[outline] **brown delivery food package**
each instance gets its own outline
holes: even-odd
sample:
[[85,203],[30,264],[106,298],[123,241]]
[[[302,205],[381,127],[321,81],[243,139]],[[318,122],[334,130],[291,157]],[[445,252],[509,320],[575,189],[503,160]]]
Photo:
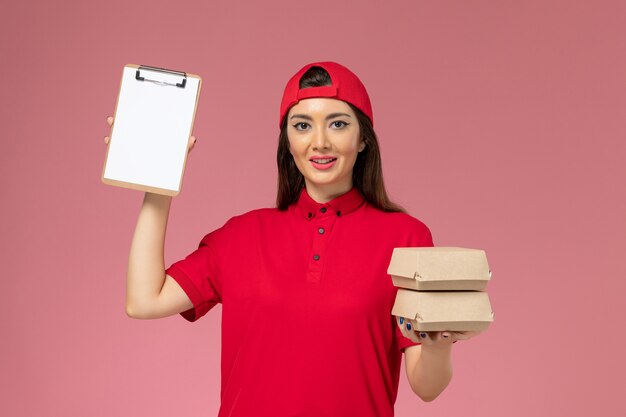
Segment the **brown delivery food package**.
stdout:
[[399,288],[397,292],[395,303],[392,311],[393,315],[410,319],[416,321],[416,330],[421,331],[482,331],[487,329],[493,320],[493,314],[487,293],[480,291],[412,291]]
[[484,291],[491,275],[487,261],[486,255],[483,250],[452,247],[409,247],[394,249],[387,273],[392,276],[393,282],[396,287],[425,291],[451,290],[456,291]]

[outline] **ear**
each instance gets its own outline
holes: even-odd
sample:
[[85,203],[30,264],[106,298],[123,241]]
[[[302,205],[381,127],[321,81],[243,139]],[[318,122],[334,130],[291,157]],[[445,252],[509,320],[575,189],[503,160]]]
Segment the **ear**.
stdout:
[[358,152],[362,152],[365,149],[366,145],[365,141],[361,138],[361,140],[359,144],[359,147]]

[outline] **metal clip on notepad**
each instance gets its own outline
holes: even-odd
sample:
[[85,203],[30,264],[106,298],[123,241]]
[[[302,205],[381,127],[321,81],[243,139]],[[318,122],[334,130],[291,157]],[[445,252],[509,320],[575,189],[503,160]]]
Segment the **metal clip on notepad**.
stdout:
[[[136,72],[135,79],[139,81],[145,81],[154,83],[159,85],[170,86],[175,86],[181,88],[185,88],[187,80],[187,76],[185,72],[174,71],[162,68],[140,65]],[[146,72],[155,72],[163,74],[178,76],[183,77],[181,83],[173,83],[159,80],[151,79],[146,77]],[[142,71],[144,71],[144,76],[142,76]]]

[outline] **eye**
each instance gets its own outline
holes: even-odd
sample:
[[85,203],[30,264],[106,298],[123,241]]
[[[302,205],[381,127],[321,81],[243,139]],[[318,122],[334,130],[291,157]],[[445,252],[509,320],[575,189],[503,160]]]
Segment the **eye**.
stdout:
[[333,121],[331,124],[331,126],[337,129],[340,129],[349,125],[350,124],[343,121]]
[[302,131],[307,129],[309,125],[308,123],[304,122],[300,122],[293,125],[293,127],[297,130]]

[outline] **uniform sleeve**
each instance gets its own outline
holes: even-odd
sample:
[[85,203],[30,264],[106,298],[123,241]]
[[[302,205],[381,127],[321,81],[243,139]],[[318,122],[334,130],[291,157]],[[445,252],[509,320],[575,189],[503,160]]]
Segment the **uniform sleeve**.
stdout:
[[221,302],[222,276],[220,266],[220,258],[219,254],[223,249],[227,233],[227,224],[204,236],[197,249],[185,258],[174,263],[166,270],[166,274],[170,275],[183,289],[193,304],[193,308],[181,313],[184,318],[192,322],[197,320],[209,311],[212,307]]
[[[419,247],[430,247],[434,246],[431,232],[424,224],[420,223],[420,226],[416,232],[412,246]],[[399,349],[403,352],[408,347],[422,344],[413,341],[403,335],[399,327],[396,322],[395,335],[398,342]]]

